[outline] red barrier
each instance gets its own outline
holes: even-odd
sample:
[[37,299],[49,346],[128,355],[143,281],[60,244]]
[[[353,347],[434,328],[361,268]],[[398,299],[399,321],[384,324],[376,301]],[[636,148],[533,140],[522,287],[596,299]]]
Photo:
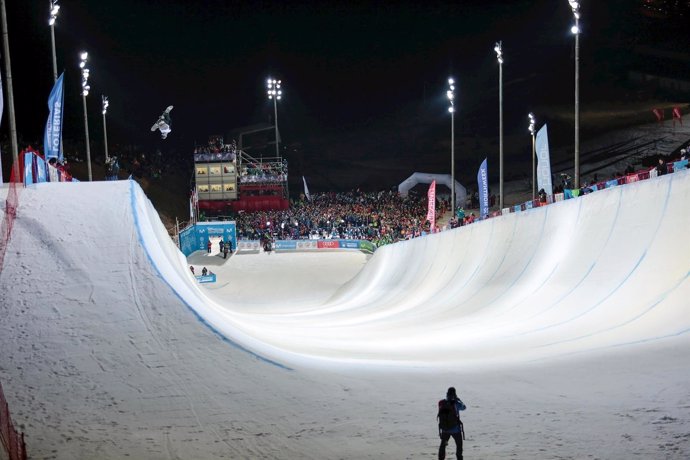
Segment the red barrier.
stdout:
[[[13,165],[7,196],[5,203],[5,211],[4,216],[0,224],[0,273],[3,269],[4,259],[10,239],[14,221],[16,217],[19,199],[19,193],[22,189],[20,176],[18,165]],[[27,456],[24,440],[24,435],[17,432],[13,425],[9,411],[9,407],[2,390],[2,386],[0,384],[0,446],[7,453],[9,460],[26,460]]]
[[2,386],[0,384],[0,444],[7,454],[10,460],[26,460],[27,456],[23,433],[19,434],[14,427],[9,412],[9,407],[2,390]]
[[0,227],[0,273],[2,270],[5,256],[10,238],[13,225],[17,212],[19,197],[19,192],[22,187],[17,185],[21,183],[21,176],[19,170],[18,165],[13,165],[5,205],[5,211]]

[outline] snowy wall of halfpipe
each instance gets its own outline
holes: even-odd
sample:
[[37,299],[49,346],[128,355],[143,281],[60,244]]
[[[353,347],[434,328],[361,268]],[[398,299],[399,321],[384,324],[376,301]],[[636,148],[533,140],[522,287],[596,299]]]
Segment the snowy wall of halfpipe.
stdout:
[[[381,248],[358,275],[320,308],[307,311],[286,311],[278,315],[233,315],[231,305],[211,305],[178,272],[185,267],[175,250],[154,231],[144,231],[142,240],[157,268],[186,302],[217,330],[263,355],[275,358],[409,363],[416,365],[441,365],[545,358],[605,349],[687,335],[690,323],[683,313],[690,290],[690,247],[683,243],[690,220],[690,170],[604,191],[520,213],[498,217],[473,225]],[[137,207],[146,200],[137,190]],[[137,210],[137,214],[154,216],[152,211]]]

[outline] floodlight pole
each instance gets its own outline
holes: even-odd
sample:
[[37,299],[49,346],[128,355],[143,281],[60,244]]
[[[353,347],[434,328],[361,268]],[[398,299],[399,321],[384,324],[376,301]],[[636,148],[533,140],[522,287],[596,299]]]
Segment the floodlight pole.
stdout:
[[529,113],[528,117],[530,121],[529,128],[528,128],[531,135],[532,143],[532,151],[531,149],[532,157],[532,200],[534,201],[536,197],[536,161],[535,138],[535,118],[533,113]]
[[448,79],[449,88],[447,91],[447,96],[450,103],[449,111],[451,114],[451,203],[452,215],[454,218],[456,211],[456,201],[455,178],[455,158],[454,147],[455,143],[454,138],[454,117],[455,109],[454,105],[455,97],[455,83],[453,77]]
[[106,120],[106,116],[107,110],[109,103],[108,98],[102,94],[102,104],[103,110],[102,108],[103,124],[104,137],[105,157],[105,161],[107,164],[109,160],[108,149],[107,133]]
[[574,114],[575,118],[574,123],[574,130],[575,134],[574,145],[574,187],[579,189],[580,179],[580,151],[579,126],[580,122],[579,99],[579,41],[580,31],[579,27],[580,11],[579,0],[568,0],[574,16],[575,22],[575,26],[570,29],[575,36],[575,103]]
[[499,209],[502,210],[504,205],[504,197],[503,186],[504,176],[503,153],[503,77],[502,66],[503,62],[502,51],[502,42],[500,41],[495,44],[494,50],[497,54],[497,58],[499,65]]
[[14,167],[18,167],[18,148],[16,122],[14,106],[12,76],[10,58],[8,32],[6,15],[5,0],[0,0],[0,4],[2,16],[2,23],[3,45],[5,60],[5,68],[7,84],[7,88],[10,123],[10,135]]
[[278,125],[277,106],[277,102],[276,98],[273,98],[274,112],[275,135],[276,141],[276,157],[279,157],[279,136]]
[[273,100],[274,110],[275,139],[276,145],[276,157],[280,157],[279,150],[279,134],[278,129],[277,106],[277,100],[281,99],[282,94],[281,85],[281,80],[276,80],[268,77],[267,84],[267,90],[268,98]]
[[88,55],[86,52],[82,52],[80,65],[82,77],[82,93],[84,116],[85,136],[88,173],[88,180],[92,182],[92,173],[90,149],[87,108],[86,99],[90,88],[88,84],[89,73],[89,69],[85,67],[87,61]]
[[56,50],[55,37],[55,33],[54,28],[58,12],[60,7],[57,3],[57,0],[50,0],[50,18],[49,23],[51,30],[52,59],[53,68],[54,82],[56,82],[58,77],[57,73]]
[[87,111],[86,96],[83,92],[82,94],[84,115],[85,136],[86,148],[87,159],[88,175],[88,180],[92,182],[92,170],[91,165],[90,146]]

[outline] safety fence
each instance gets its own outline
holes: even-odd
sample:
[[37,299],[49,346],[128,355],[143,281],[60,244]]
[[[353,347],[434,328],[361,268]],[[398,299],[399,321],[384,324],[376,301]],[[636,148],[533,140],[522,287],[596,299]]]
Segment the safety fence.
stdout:
[[[27,457],[23,433],[19,433],[14,427],[10,414],[9,407],[0,383],[0,448],[4,450],[9,460],[25,460]],[[0,227],[0,272],[2,272],[5,256],[11,235],[14,221],[16,218],[19,201],[19,194],[21,190],[21,174],[20,176],[18,165],[13,165],[12,171],[5,204],[5,210]]]
[[13,225],[17,213],[19,194],[22,187],[16,185],[21,184],[21,179],[18,166],[13,165],[5,203],[4,215],[0,224],[0,273],[2,270],[5,256],[10,238]]
[[[553,203],[578,197],[597,191],[653,178],[659,175],[657,168],[652,169],[644,170],[625,175],[617,178],[592,184],[578,189],[566,189],[562,192],[547,196],[543,200],[537,199],[518,204],[517,205],[490,213],[489,217],[494,217],[515,212],[519,212]],[[666,169],[665,173],[671,173],[687,169],[689,164],[688,160],[682,160],[664,165]]]
[[9,411],[9,407],[4,395],[1,383],[0,386],[0,443],[5,451],[9,460],[26,460],[27,456],[23,433],[19,433],[14,427]]

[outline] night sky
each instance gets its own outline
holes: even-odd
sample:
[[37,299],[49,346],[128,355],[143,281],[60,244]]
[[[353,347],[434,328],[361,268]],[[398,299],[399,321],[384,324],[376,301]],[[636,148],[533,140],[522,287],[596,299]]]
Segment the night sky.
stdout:
[[[66,86],[64,138],[83,151],[84,127],[80,92],[79,51],[88,50],[91,92],[87,100],[93,157],[102,153],[101,93],[109,97],[108,132],[111,154],[122,144],[140,144],[143,150],[160,148],[171,155],[187,155],[211,134],[225,134],[238,127],[272,121],[273,107],[266,97],[265,79],[270,75],[283,81],[284,97],[279,103],[278,121],[288,161],[292,151],[302,150],[291,172],[303,175],[311,160],[363,149],[390,158],[406,146],[433,149],[436,127],[423,134],[425,142],[405,139],[397,143],[376,140],[380,133],[406,124],[402,119],[423,116],[440,125],[438,133],[446,133],[449,122],[445,94],[447,77],[453,75],[458,82],[457,135],[497,137],[498,99],[498,67],[492,46],[502,39],[504,52],[504,114],[506,135],[526,131],[526,114],[534,107],[572,104],[573,96],[573,60],[572,13],[566,0],[495,0],[440,2],[341,2],[138,0],[60,0],[61,10],[55,27],[58,72],[65,71]],[[646,18],[639,11],[641,2],[632,0],[586,1],[582,2],[581,73],[584,103],[607,91],[602,82],[615,83],[632,59],[630,51],[635,44],[652,44],[669,41],[669,21]],[[47,114],[47,97],[53,84],[48,0],[6,0],[15,101],[20,148],[41,139]],[[164,143],[149,128],[166,105],[173,105],[173,131]],[[3,137],[7,137],[9,121],[6,112],[2,124]]]

